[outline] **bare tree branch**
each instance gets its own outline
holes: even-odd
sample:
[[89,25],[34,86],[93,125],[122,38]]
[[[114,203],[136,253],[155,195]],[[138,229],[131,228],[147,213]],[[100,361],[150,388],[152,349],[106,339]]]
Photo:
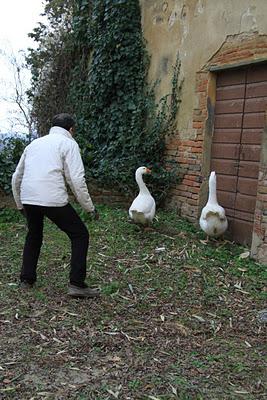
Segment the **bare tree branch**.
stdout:
[[8,66],[8,68],[12,70],[12,75],[13,79],[8,85],[6,81],[2,80],[2,85],[6,86],[6,90],[8,91],[9,95],[1,95],[0,98],[3,101],[13,106],[9,112],[12,116],[8,118],[11,130],[15,130],[15,127],[26,128],[27,134],[29,141],[32,139],[34,132],[34,122],[32,116],[31,109],[31,105],[28,100],[26,92],[28,88],[26,75],[28,73],[25,62],[25,53],[22,51],[15,55],[12,51],[8,53],[2,50],[0,54],[5,60],[5,61]]

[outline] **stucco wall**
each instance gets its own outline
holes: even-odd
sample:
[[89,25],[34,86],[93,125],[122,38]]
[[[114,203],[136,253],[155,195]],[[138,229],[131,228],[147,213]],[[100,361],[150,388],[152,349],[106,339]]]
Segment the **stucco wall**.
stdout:
[[172,68],[174,64],[178,50],[182,64],[181,72],[185,79],[185,83],[183,87],[182,100],[177,126],[181,139],[194,139],[194,132],[192,128],[192,111],[197,105],[198,100],[195,96],[196,72],[201,69],[222,45],[228,35],[238,34],[244,32],[257,32],[261,34],[267,34],[267,25],[266,21],[267,9],[267,0],[170,0],[166,1],[158,0],[140,0],[142,11],[142,18],[143,30],[151,57],[150,79],[154,81],[160,78],[160,84],[158,90],[158,97],[170,92],[170,85],[172,74]]

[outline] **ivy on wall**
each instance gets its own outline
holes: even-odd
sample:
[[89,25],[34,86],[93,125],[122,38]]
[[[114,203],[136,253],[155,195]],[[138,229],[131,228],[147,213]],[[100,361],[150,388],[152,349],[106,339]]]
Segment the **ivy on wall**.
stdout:
[[[125,192],[136,192],[136,184],[134,180],[134,171],[143,164],[152,167],[153,173],[149,183],[157,200],[162,199],[166,194],[168,188],[177,178],[177,166],[166,168],[164,157],[166,135],[173,132],[180,100],[181,81],[179,76],[180,71],[179,57],[173,69],[172,92],[155,104],[155,85],[148,85],[149,59],[142,33],[140,5],[138,0],[101,0],[97,1],[85,0],[68,0],[69,8],[64,8],[65,0],[46,0],[46,12],[49,16],[50,27],[41,27],[38,32],[33,33],[35,39],[39,44],[38,50],[31,50],[28,62],[33,72],[33,82],[31,94],[33,103],[33,109],[42,134],[47,132],[52,115],[59,112],[72,112],[77,118],[77,140],[80,145],[88,177],[93,177],[102,185],[117,188]],[[51,39],[46,41],[48,31]],[[46,101],[50,103],[50,107],[45,106]]]

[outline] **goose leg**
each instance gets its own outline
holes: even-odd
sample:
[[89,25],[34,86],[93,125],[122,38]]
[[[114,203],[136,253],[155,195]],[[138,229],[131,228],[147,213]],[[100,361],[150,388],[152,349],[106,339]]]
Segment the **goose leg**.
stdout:
[[206,239],[204,241],[205,243],[209,243],[209,237],[210,236],[206,235]]
[[145,229],[144,230],[145,232],[154,231],[154,230],[151,226],[147,226],[143,228]]

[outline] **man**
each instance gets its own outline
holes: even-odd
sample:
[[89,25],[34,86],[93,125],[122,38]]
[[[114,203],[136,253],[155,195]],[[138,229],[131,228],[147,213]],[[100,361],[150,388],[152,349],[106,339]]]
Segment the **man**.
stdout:
[[89,242],[89,232],[74,209],[68,202],[68,197],[65,179],[81,206],[97,220],[98,214],[89,195],[84,176],[84,168],[78,144],[73,138],[75,121],[69,114],[63,113],[55,116],[52,121],[52,127],[46,136],[36,139],[26,147],[20,159],[15,172],[12,177],[12,190],[17,207],[27,217],[28,231],[25,242],[22,267],[20,277],[20,286],[25,289],[32,287],[37,278],[36,269],[42,243],[44,217],[46,216],[68,235],[71,241],[71,266],[69,280],[68,295],[78,297],[95,297],[99,295],[99,289],[89,288],[85,282],[86,274],[86,259]]

